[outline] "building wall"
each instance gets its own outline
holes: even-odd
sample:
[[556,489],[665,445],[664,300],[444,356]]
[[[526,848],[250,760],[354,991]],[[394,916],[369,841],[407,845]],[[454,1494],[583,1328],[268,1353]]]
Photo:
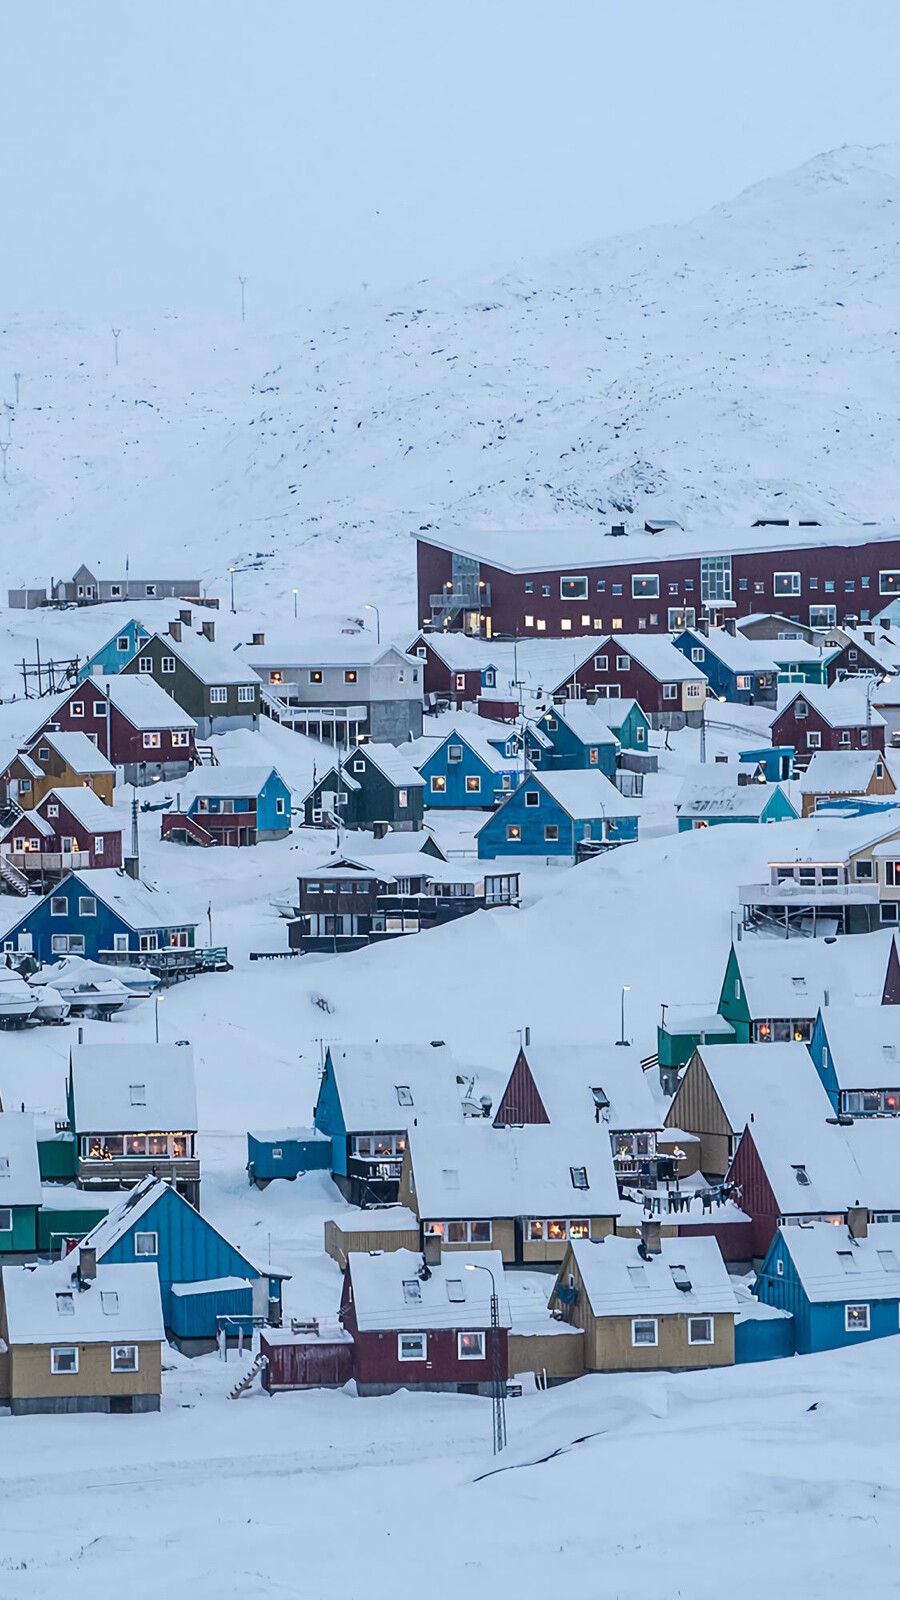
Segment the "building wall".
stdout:
[[[485,1331],[485,1359],[460,1361],[457,1354],[457,1330],[427,1330],[426,1360],[420,1362],[400,1361],[398,1357],[398,1330],[358,1333],[353,1319],[356,1382],[362,1386],[430,1387],[434,1385],[488,1385],[493,1379],[490,1330],[479,1329],[478,1325],[459,1331]],[[505,1381],[509,1373],[508,1330],[499,1329],[501,1378]]]
[[[425,782],[424,801],[426,808],[490,809],[503,794],[511,791],[520,776],[516,773],[515,762],[512,758],[506,773],[507,783],[504,791],[504,773],[495,771],[484,762],[481,757],[455,734],[451,734],[427,759],[419,770]],[[448,749],[451,744],[461,744],[462,760],[454,763],[449,760]],[[433,776],[444,777],[447,787],[442,791],[433,790],[431,781]],[[468,792],[465,780],[477,777],[481,786],[477,793]]]
[[[781,1233],[776,1233],[757,1279],[756,1292],[760,1301],[791,1313],[794,1320],[797,1353],[804,1354],[866,1343],[873,1339],[897,1335],[900,1330],[900,1297],[868,1301],[864,1293],[854,1296],[851,1282],[844,1300],[831,1303],[810,1302]],[[869,1305],[869,1332],[847,1332],[845,1325],[846,1305],[864,1302]],[[783,1274],[777,1273],[779,1263]]]
[[77,1374],[52,1374],[51,1369],[50,1345],[13,1345],[10,1354],[10,1397],[14,1400],[48,1399],[52,1401],[69,1400],[77,1397],[159,1395],[161,1391],[161,1347],[159,1343],[139,1343],[139,1370],[134,1373],[111,1372],[111,1343],[134,1343],[124,1326],[118,1339],[107,1344],[79,1344],[74,1340],[67,1341],[63,1331],[54,1344],[76,1343],[79,1350],[79,1370]]
[[371,1230],[354,1221],[353,1227],[342,1228],[339,1223],[333,1220],[326,1221],[324,1229],[324,1247],[326,1252],[344,1270],[347,1264],[347,1256],[352,1252],[382,1251],[391,1252],[404,1249],[416,1252],[420,1247],[420,1231],[418,1226],[408,1229],[379,1229],[377,1225],[379,1212],[371,1212],[372,1222]]
[[[824,750],[859,749],[875,749],[883,751],[885,747],[885,728],[883,724],[855,726],[846,730],[832,727],[807,701],[807,716],[798,718],[796,714],[796,699],[775,719],[771,731],[773,745],[792,744],[800,757],[814,753],[808,739],[808,733],[819,733],[821,743],[816,747]],[[841,744],[841,733],[849,730],[850,744]]]
[[33,1252],[37,1249],[37,1208],[33,1206],[12,1206],[12,1229],[0,1231],[0,1253]]
[[[55,935],[82,935],[85,941],[84,955],[90,959],[97,959],[101,951],[113,950],[115,934],[125,934],[128,939],[128,949],[135,952],[140,951],[140,936],[97,898],[96,916],[83,916],[78,912],[77,903],[84,890],[75,876],[69,876],[42,898],[4,938],[3,949],[25,950],[28,946],[22,943],[22,934],[31,936],[33,952],[43,963],[59,957],[53,950],[52,941]],[[58,897],[68,899],[68,910],[65,915],[51,916],[51,900]],[[155,929],[159,949],[168,948],[172,930]],[[194,928],[184,924],[188,949],[194,945]]]
[[[52,723],[59,731],[84,733],[95,737],[98,749],[116,767],[168,771],[179,767],[186,772],[196,759],[194,732],[193,728],[137,730],[107,699],[100,688],[87,681],[73,689],[66,702],[53,714]],[[144,744],[144,731],[161,735],[159,745],[156,749]],[[187,736],[187,744],[176,744],[173,739],[173,730]],[[83,704],[84,716],[73,716],[71,708],[73,704]],[[96,708],[104,708],[104,715],[98,715]]]
[[243,702],[238,699],[238,683],[224,684],[227,697],[225,703],[213,703],[210,698],[210,689],[214,681],[207,685],[175,654],[175,673],[162,673],[162,657],[172,655],[176,641],[168,641],[163,637],[154,637],[147,641],[123,670],[127,673],[140,676],[140,663],[145,657],[153,661],[152,676],[155,682],[197,721],[204,737],[211,731],[217,731],[216,724],[223,731],[236,727],[257,727],[260,708],[260,681],[253,669],[248,665],[246,683],[253,688],[253,701]]
[[509,1375],[533,1374],[539,1379],[545,1376],[550,1384],[569,1380],[582,1376],[585,1370],[584,1351],[584,1338],[580,1334],[551,1332],[524,1335],[511,1332],[509,1336]]
[[369,702],[369,731],[372,739],[377,742],[385,742],[399,745],[421,736],[423,729],[423,709],[421,697],[415,698],[381,698]]
[[699,1167],[702,1172],[712,1176],[724,1176],[730,1164],[732,1130],[707,1073],[699,1057],[695,1055],[689,1063],[666,1117],[666,1126],[681,1128],[696,1135],[700,1141]]
[[750,1130],[745,1129],[728,1172],[729,1180],[741,1187],[741,1208],[752,1220],[751,1250],[753,1259],[765,1256],[777,1229],[779,1212],[777,1202],[761,1163]]
[[[601,815],[588,821],[572,819],[534,777],[528,777],[486,822],[476,835],[479,859],[493,859],[499,856],[573,856],[580,841],[586,838],[601,840],[604,836],[604,819]],[[507,827],[512,824],[519,825],[522,836],[517,840],[507,839]],[[558,837],[555,841],[544,839],[544,828],[549,825],[558,827]],[[525,794],[536,791],[540,798],[538,807],[526,805]]]
[[[114,675],[119,673],[149,636],[147,632],[136,619],[129,619],[102,648],[89,657],[78,673],[77,682],[79,683],[99,672],[104,675]],[[127,641],[127,646],[123,649],[119,648],[119,639]]]

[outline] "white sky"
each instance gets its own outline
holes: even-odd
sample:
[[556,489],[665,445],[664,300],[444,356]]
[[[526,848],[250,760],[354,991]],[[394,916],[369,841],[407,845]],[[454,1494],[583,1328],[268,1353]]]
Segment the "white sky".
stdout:
[[753,182],[840,144],[900,141],[900,4],[895,0],[751,0],[299,0],[7,0],[0,35],[3,136],[0,148],[0,312],[39,310],[106,316],[137,309],[233,310],[245,274],[250,315],[428,276],[448,276],[568,249],[610,233],[690,216]]

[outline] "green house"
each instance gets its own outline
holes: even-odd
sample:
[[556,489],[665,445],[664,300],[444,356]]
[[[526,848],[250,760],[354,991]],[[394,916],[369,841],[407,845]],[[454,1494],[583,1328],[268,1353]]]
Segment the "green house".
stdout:
[[594,708],[617,738],[621,750],[647,753],[649,746],[650,722],[636,699],[611,699],[601,698]]
[[3,1111],[0,1115],[0,1255],[23,1254],[34,1255],[37,1247],[37,1220],[41,1199],[41,1185],[33,1115],[25,1112]]
[[178,636],[155,634],[146,641],[123,669],[123,674],[148,675],[197,723],[198,734],[203,738],[240,728],[256,730],[259,724],[261,683],[255,672],[235,652],[227,650],[210,639],[189,633],[186,638],[180,624],[174,623]]

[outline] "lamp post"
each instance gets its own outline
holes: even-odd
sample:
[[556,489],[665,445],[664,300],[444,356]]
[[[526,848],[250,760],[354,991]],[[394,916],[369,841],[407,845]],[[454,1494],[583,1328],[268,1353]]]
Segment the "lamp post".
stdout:
[[159,1006],[164,997],[162,994],[158,993],[154,996],[155,1004],[155,1042],[159,1044]]
[[380,645],[380,613],[379,609],[376,605],[366,603],[363,608],[375,612],[376,622],[376,642]]
[[616,1043],[620,1046],[627,1046],[629,1043],[625,1035],[625,996],[630,990],[630,985],[624,985],[621,990],[620,1013],[620,1036]]
[[298,616],[298,591],[295,587],[293,591],[293,599],[294,619],[297,620]]
[[499,1304],[494,1273],[489,1267],[473,1263],[466,1263],[466,1270],[480,1270],[485,1272],[491,1277],[491,1355],[492,1377],[493,1441],[493,1454],[498,1455],[506,1445],[505,1399],[501,1365]]

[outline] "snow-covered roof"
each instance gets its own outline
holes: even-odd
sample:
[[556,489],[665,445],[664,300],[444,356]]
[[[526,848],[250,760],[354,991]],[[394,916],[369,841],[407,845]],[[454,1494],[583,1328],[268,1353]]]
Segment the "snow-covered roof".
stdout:
[[611,728],[609,720],[608,702],[604,702],[604,707],[601,711],[599,701],[593,705],[580,698],[569,698],[563,704],[550,707],[545,715],[555,717],[564,723],[583,744],[612,744],[617,747],[619,742]]
[[173,655],[192,671],[198,679],[206,685],[255,684],[258,680],[243,651],[231,651],[221,644],[192,634],[177,642],[167,634],[157,634],[153,637],[158,639],[167,652]]
[[165,1336],[156,1263],[98,1264],[96,1278],[82,1289],[77,1275],[78,1253],[74,1252],[62,1260],[45,1266],[2,1266],[2,1281],[10,1345],[46,1345],[115,1344],[121,1342],[161,1342]]
[[365,754],[377,769],[396,787],[424,787],[424,780],[413,764],[403,747],[397,747],[387,743],[369,742],[350,754],[342,766],[342,774],[346,774],[348,767],[352,768],[354,754]]
[[329,1220],[345,1235],[355,1235],[366,1236],[385,1231],[395,1231],[418,1230],[418,1219],[412,1211],[399,1205],[343,1211]]
[[229,766],[220,763],[214,767],[202,766],[194,768],[186,777],[174,780],[173,785],[183,805],[201,797],[222,798],[257,798],[272,776],[281,777],[271,763],[248,766]]
[[732,772],[727,782],[716,782],[714,776],[688,780],[683,784],[676,800],[676,811],[680,817],[704,818],[712,816],[736,818],[759,818],[777,792],[785,793],[778,784],[745,783],[737,785]]
[[708,636],[694,630],[688,630],[697,646],[707,649],[731,671],[737,673],[774,673],[785,662],[819,662],[837,653],[839,646],[824,647],[806,642],[803,638],[791,639],[749,638],[740,632],[740,624],[735,635],[725,628],[710,628]]
[[54,829],[51,823],[45,820],[35,809],[25,812],[19,812],[6,826],[0,833],[0,839],[4,840],[16,834],[27,837],[32,830],[45,838],[51,838],[54,834]]
[[871,679],[847,679],[828,687],[810,684],[796,684],[780,685],[777,710],[770,720],[770,728],[795,700],[803,698],[832,728],[884,727],[884,719],[867,697],[867,687],[873,683]]
[[797,829],[778,830],[779,842],[784,834],[788,843],[781,845],[780,853],[769,858],[771,866],[801,863],[844,864],[851,857],[890,838],[900,827],[900,821],[890,822],[891,812],[853,818],[846,818],[814,814]]
[[758,1019],[814,1018],[828,991],[831,1002],[853,1004],[857,1016],[860,1003],[880,1006],[893,934],[879,929],[863,939],[836,940],[814,939],[769,940],[762,938],[746,938],[734,946],[750,1017]]
[[[876,623],[862,624],[858,627],[849,627],[842,624],[838,631],[848,644],[863,652],[876,662],[886,674],[893,674],[900,670],[900,637],[894,629],[886,630]],[[838,651],[843,647],[839,642],[832,646]]]
[[115,768],[92,741],[83,732],[47,732],[31,743],[47,744],[77,775],[90,776],[115,773]]
[[[450,671],[479,671],[497,664],[496,649],[492,643],[457,632],[425,633],[420,636],[429,649]],[[415,639],[409,647],[415,660]]]
[[871,1223],[865,1238],[853,1238],[848,1229],[825,1222],[810,1222],[799,1225],[780,1226],[779,1231],[808,1299],[814,1303],[865,1302],[900,1299],[900,1223]]
[[157,684],[150,674],[134,674],[124,673],[91,679],[91,686],[100,686],[118,712],[137,730],[196,729],[196,722],[178,704],[172,697]]
[[401,1329],[424,1331],[435,1329],[483,1329],[491,1327],[492,1273],[497,1289],[500,1327],[508,1328],[511,1322],[501,1251],[493,1250],[447,1252],[440,1263],[430,1267],[424,1277],[422,1255],[406,1250],[366,1253],[348,1252],[348,1271],[352,1288],[356,1319],[360,1332]]
[[373,635],[365,632],[316,636],[302,635],[298,637],[278,636],[270,637],[267,630],[265,645],[245,646],[239,656],[259,672],[272,668],[311,669],[373,665],[388,657],[397,656],[403,664],[418,665],[417,659],[392,643],[379,643]]
[[458,1065],[446,1046],[375,1044],[335,1044],[328,1047],[347,1131],[401,1131],[423,1117],[461,1121],[460,1096],[457,1081]]
[[639,1240],[610,1235],[599,1241],[577,1240],[570,1245],[592,1313],[597,1318],[726,1314],[737,1312],[735,1294],[716,1239],[709,1237],[662,1238],[660,1252],[646,1258],[639,1251]]
[[827,1039],[829,1065],[833,1068],[840,1090],[888,1088],[900,1089],[900,1007],[892,1005],[874,1005],[861,1007],[850,1004],[829,1004],[822,1009],[822,1021]]
[[10,756],[2,758],[4,763],[1,770],[6,773],[16,762],[21,764],[25,772],[38,779],[43,776],[43,770],[24,750],[16,749]]
[[[739,1044],[699,1045],[697,1051],[732,1130],[740,1133],[753,1118],[754,1128],[765,1110],[774,1122],[781,1116],[785,1127],[793,1132],[810,1125],[821,1123],[832,1114],[832,1108],[806,1047],[803,1043],[778,1042]],[[672,1106],[673,1115],[678,1116],[677,1097]]]
[[[617,1215],[621,1208],[614,1170],[608,1129],[575,1116],[549,1125],[496,1128],[486,1119],[471,1119],[453,1124],[431,1121],[408,1130],[418,1212],[423,1219],[483,1219],[524,1216],[563,1218]],[[588,1187],[576,1186],[574,1179],[584,1168]]]
[[823,795],[859,795],[866,790],[879,763],[884,767],[884,756],[877,750],[849,750],[815,751],[806,770],[801,776],[799,786],[801,794]]
[[39,1206],[41,1202],[41,1185],[33,1114],[26,1112],[8,1110],[0,1113],[0,1208],[18,1206]]
[[[888,1138],[880,1138],[856,1137],[861,1124],[845,1129],[827,1120],[835,1115],[813,1068],[812,1072],[820,1092],[817,1098],[806,1078],[801,1082],[799,1073],[769,1087],[766,1096],[754,1096],[753,1119],[748,1126],[781,1216],[838,1213],[857,1203],[878,1208],[900,1205],[900,1127],[892,1127],[896,1119],[870,1119],[880,1129],[888,1128]],[[764,1050],[795,1048],[788,1045],[764,1045]],[[734,1046],[725,1049],[755,1048]]]
[[416,750],[412,753],[407,745],[403,747],[404,754],[409,754],[419,770],[432,754],[449,744],[465,743],[490,771],[498,773],[508,771],[516,765],[517,757],[503,755],[496,745],[514,737],[517,731],[512,727],[507,728],[474,715],[460,717],[450,732],[435,743],[430,740],[431,748],[421,752],[418,747],[424,744],[424,740],[416,740]]
[[638,815],[638,808],[623,796],[617,788],[604,774],[589,770],[564,770],[556,772],[538,772],[529,775],[531,781],[537,782],[567,813],[573,820],[587,819],[632,817]]
[[48,802],[61,804],[75,820],[92,833],[121,832],[121,824],[117,819],[112,807],[103,802],[90,788],[70,786],[50,791],[38,804],[42,807]]
[[900,534],[894,526],[844,523],[831,527],[794,524],[787,526],[724,527],[717,524],[684,529],[671,527],[656,535],[639,528],[629,528],[626,521],[626,534],[614,538],[605,527],[534,530],[475,530],[457,535],[413,534],[422,543],[472,557],[499,570],[523,574],[565,570],[579,575],[584,568],[647,563],[647,572],[654,572],[658,562],[710,554],[745,555],[767,551],[851,547],[862,544],[897,540]]
[[[123,870],[97,869],[78,870],[77,879],[92,894],[120,916],[132,929],[137,930],[195,926],[195,921],[184,916],[164,891],[160,891],[142,879],[132,879]],[[58,895],[70,879],[66,878],[52,891]],[[116,976],[111,969],[109,976]]]
[[609,654],[610,650],[629,656],[660,682],[707,681],[701,667],[692,663],[675,647],[668,635],[638,634],[607,634],[603,639],[595,639],[587,653],[578,657],[579,665],[596,654],[604,653]]
[[564,1044],[551,1043],[543,1046],[532,1044],[523,1047],[523,1052],[551,1123],[558,1120],[595,1122],[598,1103],[592,1091],[599,1089],[608,1105],[600,1108],[599,1123],[611,1132],[659,1130],[662,1122],[640,1063],[640,1053],[632,1046]]
[[252,1290],[252,1280],[235,1276],[227,1276],[218,1278],[201,1280],[192,1282],[173,1284],[171,1291],[176,1297],[186,1297],[239,1290]]
[[75,1129],[84,1133],[196,1131],[198,1123],[192,1047],[158,1043],[108,1044],[83,1043],[71,1046]]

